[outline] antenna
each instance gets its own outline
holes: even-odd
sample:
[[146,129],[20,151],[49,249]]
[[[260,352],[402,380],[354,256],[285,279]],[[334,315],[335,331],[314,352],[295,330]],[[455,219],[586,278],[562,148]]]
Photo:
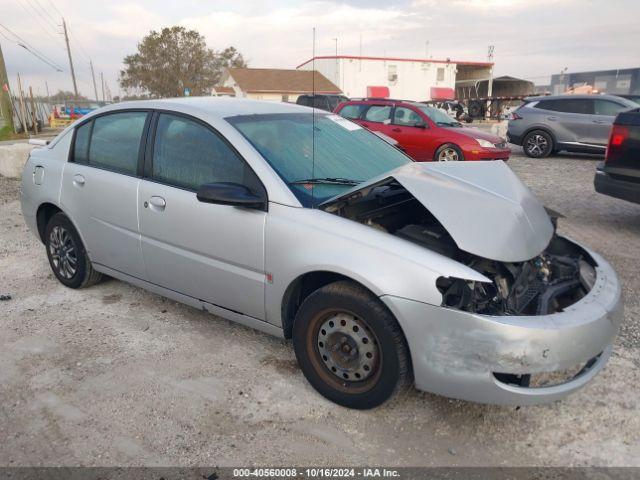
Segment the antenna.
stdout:
[[[315,178],[315,57],[316,35],[316,29],[317,28],[313,27],[312,55],[312,173],[311,178]],[[311,182],[311,186],[312,204],[315,209],[315,200],[314,196],[315,190],[315,183]]]

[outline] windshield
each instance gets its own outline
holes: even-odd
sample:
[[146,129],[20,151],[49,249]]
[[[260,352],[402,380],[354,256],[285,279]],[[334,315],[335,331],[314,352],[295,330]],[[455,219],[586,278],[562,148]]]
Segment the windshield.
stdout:
[[[410,163],[411,159],[385,141],[354,123],[336,115],[316,114],[314,119],[312,113],[292,113],[237,116],[226,118],[260,153],[285,182],[305,207],[312,207],[361,183],[405,164]],[[311,133],[315,124],[315,136]]]
[[440,126],[459,126],[462,125],[440,109],[434,107],[423,105],[414,105],[419,109],[431,119],[435,123]]

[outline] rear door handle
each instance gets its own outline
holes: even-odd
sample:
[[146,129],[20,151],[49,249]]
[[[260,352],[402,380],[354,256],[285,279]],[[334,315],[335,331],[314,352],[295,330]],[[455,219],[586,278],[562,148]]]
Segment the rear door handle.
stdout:
[[84,186],[85,182],[85,178],[84,176],[80,174],[77,174],[73,176],[73,182],[74,186],[79,187],[80,187]]
[[551,121],[556,121],[557,119],[557,117],[555,116],[550,116],[546,118]]
[[593,123],[598,124],[603,124],[607,123],[606,121],[602,120],[593,120]]
[[401,132],[401,129],[396,127],[397,128],[393,128],[392,131],[395,132]]
[[145,207],[148,206],[151,210],[159,212],[165,211],[164,210],[166,206],[166,202],[165,199],[159,196],[152,196],[149,201],[148,204],[145,202]]

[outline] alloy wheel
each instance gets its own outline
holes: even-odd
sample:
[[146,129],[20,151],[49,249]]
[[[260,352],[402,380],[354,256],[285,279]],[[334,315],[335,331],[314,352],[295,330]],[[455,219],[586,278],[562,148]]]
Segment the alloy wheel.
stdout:
[[53,266],[60,277],[67,279],[71,279],[76,274],[78,265],[77,251],[76,246],[70,233],[63,227],[55,225],[49,235],[49,242],[48,246]]
[[438,157],[438,161],[442,162],[449,161],[459,161],[459,155],[457,151],[453,148],[449,147],[444,149],[439,153]]
[[546,138],[542,135],[537,134],[529,137],[527,141],[526,147],[527,151],[531,156],[536,157],[540,157],[544,155],[548,148],[548,142]]

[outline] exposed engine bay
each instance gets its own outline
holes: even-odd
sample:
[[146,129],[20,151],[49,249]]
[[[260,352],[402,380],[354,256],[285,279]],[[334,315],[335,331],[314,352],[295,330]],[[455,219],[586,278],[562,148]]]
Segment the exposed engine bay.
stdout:
[[[443,297],[442,306],[475,313],[491,315],[544,315],[560,311],[584,297],[592,288],[596,278],[595,263],[587,253],[569,241],[554,234],[547,248],[534,258],[521,262],[505,262],[492,260],[468,253],[460,249],[444,227],[418,200],[397,181],[390,181],[365,188],[326,206],[327,211],[405,239],[464,264],[491,279],[492,283],[470,281],[456,278],[440,277],[436,284]],[[555,225],[557,218],[551,218]]]

